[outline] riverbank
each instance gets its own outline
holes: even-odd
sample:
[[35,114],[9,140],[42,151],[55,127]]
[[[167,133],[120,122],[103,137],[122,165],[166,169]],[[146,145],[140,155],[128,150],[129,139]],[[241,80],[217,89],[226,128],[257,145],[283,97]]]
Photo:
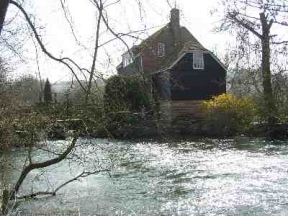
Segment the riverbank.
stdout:
[[158,140],[158,141],[165,140],[182,140],[184,139],[189,140],[205,138],[216,138],[220,139],[231,138],[239,136],[254,137],[265,138],[268,140],[288,140],[288,124],[276,124],[272,127],[266,126],[268,125],[256,123],[251,126],[249,130],[245,133],[228,132],[223,129],[212,129],[207,127],[204,122],[199,121],[181,122],[174,123],[173,125],[150,120],[142,121],[138,124],[134,125],[128,125],[120,126],[112,131],[105,130],[101,129],[101,131],[93,131],[89,132],[82,120],[78,119],[70,119],[66,120],[59,120],[57,124],[50,128],[48,134],[48,138],[56,139],[64,139],[69,136],[72,136],[74,131],[80,131],[80,137],[103,138],[109,138],[131,140],[149,140],[153,141]]
[[235,122],[231,122],[227,116],[222,116],[223,118],[218,121],[195,116],[183,116],[175,118],[173,121],[155,118],[155,114],[151,113],[143,115],[140,113],[118,113],[115,118],[111,118],[105,114],[103,107],[91,106],[84,107],[82,106],[67,106],[59,104],[38,104],[38,105],[15,109],[12,114],[10,110],[4,111],[11,115],[2,115],[6,117],[4,123],[0,128],[0,137],[3,141],[0,148],[4,149],[8,149],[14,146],[29,146],[40,140],[49,139],[57,140],[58,139],[65,139],[76,132],[82,137],[105,138],[111,138],[131,140],[144,139],[157,140],[182,139],[182,137],[189,139],[205,137],[216,138],[228,138],[241,135],[252,137],[265,137],[269,139],[288,139],[288,123],[275,123],[272,127],[268,127],[265,123],[253,123],[252,121],[243,128]]
[[191,121],[173,122],[172,124],[168,124],[162,123],[158,121],[144,121],[139,124],[132,126],[126,126],[120,127],[112,131],[107,134],[106,132],[92,134],[92,137],[97,138],[107,138],[130,139],[173,139],[180,139],[184,137],[188,139],[199,138],[229,138],[237,136],[258,137],[264,137],[268,139],[288,140],[288,124],[280,123],[276,124],[271,127],[266,124],[254,123],[246,132],[229,131],[229,129],[221,128],[213,128],[209,127],[202,121]]

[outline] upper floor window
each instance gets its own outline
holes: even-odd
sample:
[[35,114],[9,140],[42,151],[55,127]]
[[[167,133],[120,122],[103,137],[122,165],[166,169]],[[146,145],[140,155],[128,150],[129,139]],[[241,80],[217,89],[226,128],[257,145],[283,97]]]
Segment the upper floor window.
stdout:
[[158,57],[164,57],[165,55],[165,43],[158,43]]
[[124,67],[128,66],[129,64],[133,63],[133,57],[130,52],[125,52],[127,53],[123,54],[122,58],[123,66]]
[[203,71],[204,67],[204,59],[203,52],[199,51],[194,51],[193,54],[193,69],[202,69]]

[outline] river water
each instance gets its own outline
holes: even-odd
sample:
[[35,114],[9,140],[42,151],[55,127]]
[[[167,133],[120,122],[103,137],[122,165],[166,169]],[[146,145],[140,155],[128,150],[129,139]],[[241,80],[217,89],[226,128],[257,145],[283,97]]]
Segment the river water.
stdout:
[[[153,142],[139,142],[119,141],[103,139],[84,139],[78,140],[78,147],[69,160],[43,170],[33,171],[25,181],[20,193],[24,194],[56,188],[60,184],[83,171],[91,171],[99,169],[110,169],[111,171],[93,175],[71,183],[60,190],[56,196],[18,202],[13,215],[172,215],[288,215],[288,142],[275,142],[242,137],[233,139],[222,140],[214,139],[201,139],[193,141],[172,141],[159,143]],[[1,171],[2,179],[6,186],[15,181],[19,173],[17,169],[21,168],[27,153],[22,149],[5,155],[1,158],[7,163]],[[40,161],[52,155],[46,151],[36,150],[34,154],[34,161]],[[46,143],[47,147],[54,150],[61,149],[67,142],[59,141]]]

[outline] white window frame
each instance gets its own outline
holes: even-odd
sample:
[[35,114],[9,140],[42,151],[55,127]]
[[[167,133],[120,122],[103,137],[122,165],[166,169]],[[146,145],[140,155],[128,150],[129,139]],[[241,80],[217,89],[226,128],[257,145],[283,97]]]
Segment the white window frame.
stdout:
[[165,43],[159,42],[157,47],[157,51],[158,57],[165,57]]
[[125,53],[125,55],[124,53],[122,57],[123,67],[125,67],[131,64],[132,62],[133,64],[133,57],[130,52],[132,51],[128,52]]
[[204,70],[204,53],[201,51],[194,51],[193,54],[193,69],[202,70]]

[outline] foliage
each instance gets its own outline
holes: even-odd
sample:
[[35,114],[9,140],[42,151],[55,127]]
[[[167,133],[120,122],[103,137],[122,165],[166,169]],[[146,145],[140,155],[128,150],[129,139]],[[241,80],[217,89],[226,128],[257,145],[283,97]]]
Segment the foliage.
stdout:
[[145,82],[138,76],[116,76],[118,75],[108,78],[105,89],[104,100],[105,107],[108,112],[112,110],[116,110],[125,111],[123,110],[140,111],[144,107],[148,108],[150,104],[149,100],[149,96],[147,92]]
[[48,79],[47,79],[45,83],[44,90],[44,102],[47,103],[51,103],[52,101],[52,96],[51,85]]
[[227,81],[229,90],[228,91],[234,95],[241,97],[252,97],[260,95],[264,94],[263,93],[261,73],[260,69],[243,68],[239,67],[240,68],[231,69],[227,75]]
[[21,99],[21,95],[16,93],[6,92],[0,92],[0,138],[1,140],[0,149],[10,149],[13,145],[22,146],[30,146],[40,139],[40,132],[46,128],[50,121],[48,117],[41,115],[37,115],[34,111],[32,107],[24,103]]
[[0,57],[0,90],[3,90],[7,81],[7,77],[8,69],[6,64]]
[[213,100],[203,102],[203,107],[205,114],[205,123],[210,131],[212,131],[217,135],[232,135],[236,133],[242,133],[247,131],[251,127],[256,115],[256,107],[252,99],[246,98],[242,98],[234,96],[230,94],[222,94],[211,99]]
[[33,104],[39,102],[39,99],[41,91],[41,82],[33,76],[31,75],[26,75],[18,78],[18,79],[11,83],[11,87],[10,91],[12,91],[22,96],[22,100],[27,104]]
[[276,103],[277,107],[278,121],[281,123],[287,123],[288,121],[288,94],[287,96],[288,88],[288,75],[284,73],[279,73],[273,76],[273,82],[274,86],[273,86]]
[[134,125],[140,121],[141,115],[144,111],[148,112],[151,106],[149,94],[147,90],[146,84],[141,77],[137,76],[113,76],[108,79],[106,84],[104,96],[104,107],[109,127],[109,129],[113,130],[121,127],[125,125]]

